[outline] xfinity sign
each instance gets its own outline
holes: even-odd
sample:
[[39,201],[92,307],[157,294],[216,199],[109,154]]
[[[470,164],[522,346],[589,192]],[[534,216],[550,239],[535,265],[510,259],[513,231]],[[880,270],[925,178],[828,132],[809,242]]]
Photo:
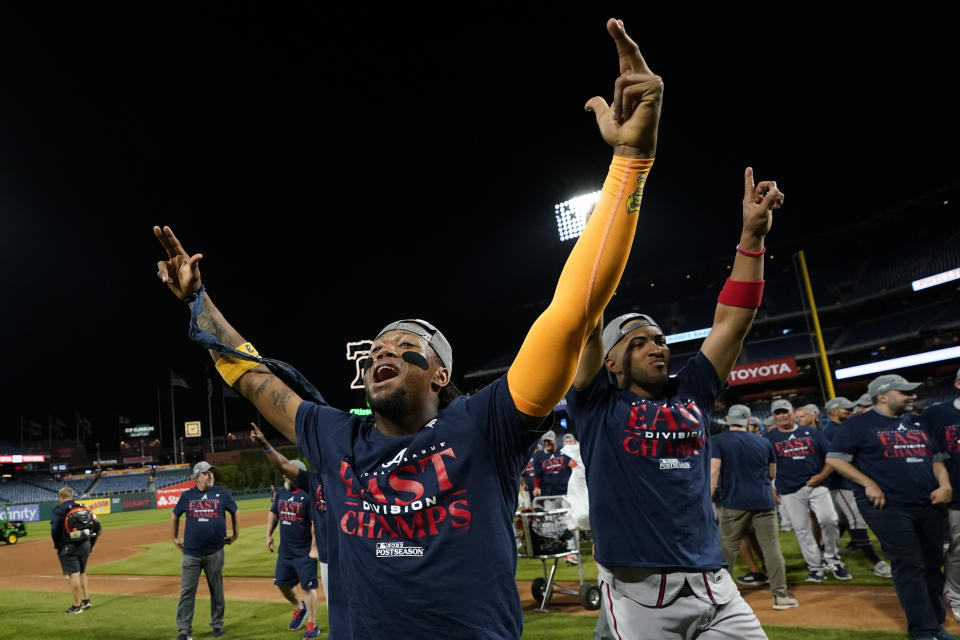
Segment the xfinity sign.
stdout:
[[35,522],[40,520],[39,515],[39,504],[33,504],[31,505],[21,505],[6,507],[7,519],[13,521]]

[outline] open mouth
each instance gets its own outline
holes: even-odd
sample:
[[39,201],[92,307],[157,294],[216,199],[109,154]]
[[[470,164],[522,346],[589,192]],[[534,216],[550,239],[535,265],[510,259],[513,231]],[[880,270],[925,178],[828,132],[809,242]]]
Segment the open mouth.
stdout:
[[373,382],[378,383],[383,382],[396,377],[400,374],[399,369],[393,365],[385,363],[376,366],[373,373]]

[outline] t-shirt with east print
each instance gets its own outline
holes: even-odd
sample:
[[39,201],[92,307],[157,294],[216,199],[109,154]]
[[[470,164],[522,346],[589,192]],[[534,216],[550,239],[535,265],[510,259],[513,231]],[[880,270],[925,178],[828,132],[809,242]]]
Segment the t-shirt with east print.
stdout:
[[339,638],[383,638],[400,636],[445,638],[520,638],[524,621],[515,579],[517,557],[513,521],[518,495],[520,473],[542,420],[524,416],[515,407],[504,376],[474,395],[457,399],[414,435],[388,438],[377,431],[371,419],[304,401],[296,418],[298,450],[321,472],[328,511],[332,636]]
[[769,465],[776,462],[776,454],[770,442],[761,436],[747,431],[731,430],[714,436],[711,442],[711,457],[721,461],[719,488],[721,497],[720,504],[726,508],[742,510],[767,510],[776,508],[769,476]]
[[700,571],[725,567],[710,495],[709,413],[724,386],[711,362],[700,352],[673,377],[666,397],[653,400],[611,385],[604,367],[584,390],[572,389],[567,395],[568,411],[578,427],[590,499],[590,518],[596,542],[595,559],[606,567],[673,568]]
[[822,433],[813,427],[796,425],[793,430],[785,432],[775,427],[770,429],[764,436],[773,444],[777,455],[777,473],[775,484],[778,494],[783,495],[791,494],[803,488],[811,477],[823,471],[827,449],[827,442]]
[[313,507],[311,495],[299,488],[291,490],[284,486],[279,488],[269,510],[278,517],[280,533],[279,555],[286,557],[300,557],[309,553],[311,545],[311,527],[313,520],[311,511]]
[[[933,473],[932,464],[938,451],[933,439],[922,426],[916,415],[908,413],[896,418],[886,416],[873,409],[847,420],[839,433],[830,444],[828,455],[851,462],[857,469],[876,482],[884,493],[886,504],[907,506],[930,503],[930,493],[937,488],[938,484]],[[854,483],[854,491],[858,502],[866,500],[864,486]]]
[[534,475],[541,480],[541,496],[559,496],[567,493],[567,487],[571,473],[570,463],[571,459],[567,456],[557,451],[549,453],[542,450],[533,455]]
[[312,497],[312,504],[311,515],[314,525],[314,531],[318,553],[319,562],[328,563],[326,516],[327,509],[321,476],[318,472],[308,471],[299,471],[296,481],[297,487],[306,492]]
[[944,461],[949,473],[951,484],[954,489],[953,497],[948,506],[952,509],[960,509],[960,409],[956,408],[960,400],[952,400],[929,407],[919,417],[919,422],[935,440],[937,447],[948,456]]
[[208,555],[216,552],[224,547],[226,535],[226,527],[225,510],[233,513],[237,511],[237,506],[229,491],[219,485],[213,485],[205,491],[201,491],[195,487],[183,492],[174,508],[174,515],[186,514],[183,543],[183,553],[197,557]]

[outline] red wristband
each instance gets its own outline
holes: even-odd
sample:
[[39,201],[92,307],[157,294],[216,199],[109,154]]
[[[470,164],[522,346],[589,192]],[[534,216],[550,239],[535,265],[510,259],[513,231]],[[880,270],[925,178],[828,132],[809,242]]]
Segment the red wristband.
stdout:
[[726,305],[747,308],[758,308],[761,304],[764,285],[764,281],[735,281],[728,278],[718,297],[718,302]]
[[740,254],[750,257],[759,257],[763,255],[766,250],[765,246],[761,251],[757,252],[748,251],[743,249],[738,245],[735,250]]

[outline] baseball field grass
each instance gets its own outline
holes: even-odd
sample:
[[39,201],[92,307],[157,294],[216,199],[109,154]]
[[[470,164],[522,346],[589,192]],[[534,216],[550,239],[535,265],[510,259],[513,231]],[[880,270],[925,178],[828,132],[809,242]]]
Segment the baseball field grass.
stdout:
[[[4,621],[4,637],[27,639],[61,637],[102,638],[106,640],[155,640],[175,637],[176,631],[174,623],[177,598],[92,594],[93,607],[82,614],[70,616],[60,613],[59,601],[68,606],[69,595],[48,592],[1,590],[0,595],[0,614]],[[225,637],[240,640],[267,640],[279,637],[300,638],[301,634],[292,634],[286,628],[290,613],[290,607],[277,598],[264,602],[250,601],[227,603]],[[590,638],[596,620],[594,616],[528,613],[525,617],[524,640],[586,640]],[[817,629],[767,626],[766,630],[770,640],[807,640],[812,637],[822,640],[902,640],[906,634],[899,633],[842,629]],[[209,600],[198,597],[193,636],[197,640],[213,637],[207,623]],[[322,621],[325,617],[325,608],[317,613]],[[51,613],[52,602],[57,602],[55,613]],[[327,638],[325,625],[320,638]]]
[[[155,597],[101,594],[96,592],[96,574],[179,576],[180,553],[169,541],[143,545],[144,553],[134,557],[90,567],[93,608],[78,616],[66,616],[60,612],[70,603],[68,593],[17,590],[9,584],[0,589],[0,617],[4,622],[2,637],[21,638],[42,638],[62,634],[68,621],[72,633],[90,633],[109,640],[135,640],[173,637],[177,593]],[[289,606],[271,591],[262,601],[227,601],[227,637],[250,639],[300,636],[284,631],[289,617]],[[228,577],[272,577],[275,557],[264,548],[264,525],[242,526],[238,541],[228,548],[224,573]],[[525,640],[589,639],[597,616],[554,613],[546,615],[532,612],[525,615]],[[905,638],[904,633],[842,629],[817,629],[774,626],[765,626],[771,640],[797,640],[815,637],[819,640],[888,640]],[[146,524],[169,523],[170,510],[148,510],[101,516],[105,531]],[[784,531],[781,540],[790,584],[801,584],[807,572],[793,534]],[[854,578],[848,585],[890,584],[889,580],[876,577],[862,554],[850,554],[843,557]],[[531,580],[543,575],[542,563],[537,559],[519,558],[517,580]],[[194,638],[212,637],[206,619],[210,600],[198,598]],[[265,522],[269,501],[264,498],[238,502],[242,513],[262,513]],[[45,523],[33,523],[30,536],[20,544],[49,543]],[[589,542],[582,545],[584,577],[590,581],[596,580],[596,569],[591,557]],[[561,561],[556,579],[567,581],[577,580],[577,568]],[[739,561],[733,575],[745,573],[746,569]],[[325,609],[318,613],[325,621]]]

